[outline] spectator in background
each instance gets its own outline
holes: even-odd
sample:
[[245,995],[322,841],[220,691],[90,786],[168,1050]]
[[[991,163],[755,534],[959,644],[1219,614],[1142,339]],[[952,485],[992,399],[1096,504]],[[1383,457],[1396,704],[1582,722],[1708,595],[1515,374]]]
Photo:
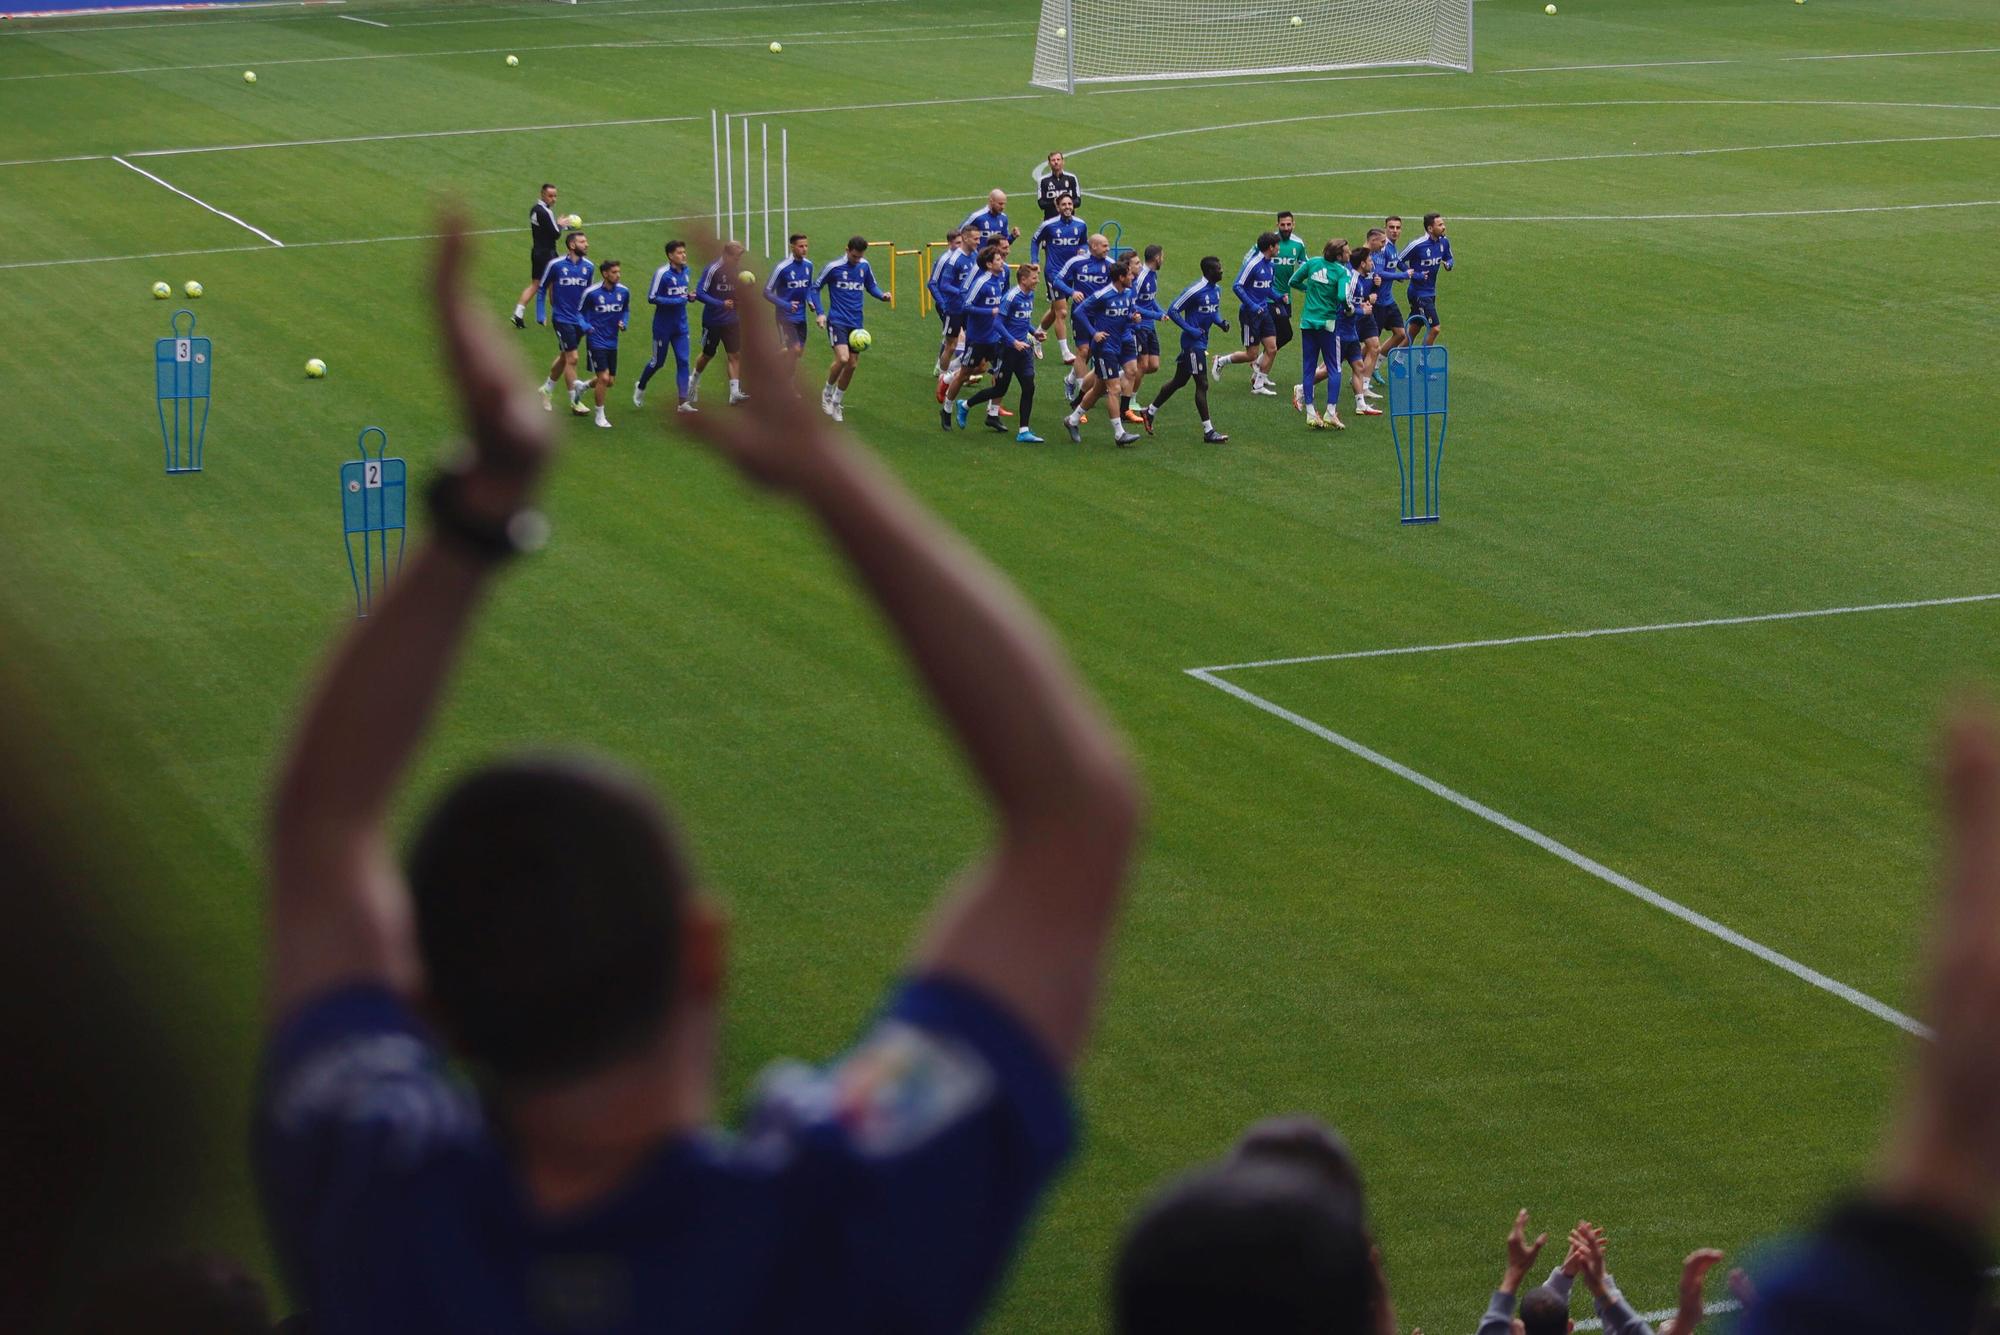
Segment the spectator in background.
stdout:
[[1901,1111],[1873,1184],[1833,1210],[1814,1234],[1784,1260],[1760,1276],[1740,1330],[1750,1335],[1962,1335],[1981,1320],[1988,1300],[1991,1226],[2000,1203],[2000,742],[1987,712],[1966,710],[1948,730],[1945,805],[1949,858],[1929,982],[1929,1011],[1935,1039],[1919,1050]]
[[1253,1124],[1223,1161],[1172,1183],[1142,1209],[1122,1245],[1112,1286],[1118,1335],[1208,1335],[1228,1329],[1270,1335],[1396,1335],[1397,1320],[1376,1248],[1366,1226],[1364,1183],[1351,1151],[1335,1130],[1308,1116],[1281,1116]]
[[[994,805],[997,841],[946,899],[877,1019],[830,1069],[779,1068],[760,1086],[739,1139],[713,1130],[724,931],[656,803],[636,782],[592,761],[525,758],[486,767],[461,780],[422,822],[405,870],[392,857],[386,819],[398,780],[433,713],[477,606],[523,537],[553,436],[516,366],[459,294],[466,243],[452,222],[435,273],[445,346],[463,393],[471,450],[432,490],[433,534],[371,616],[350,631],[309,703],[273,800],[270,926],[271,1028],[256,1151],[276,1248],[323,1335],[574,1332],[957,1332],[971,1326],[1072,1137],[1064,1077],[1082,1049],[1137,822],[1137,784],[1120,745],[1037,618],[1001,578],[835,427],[799,402],[768,321],[742,321],[744,363],[755,390],[740,415],[681,419],[758,483],[797,500],[819,521],[894,628]],[[481,1077],[475,1098],[446,1073],[454,1055]]]
[[[1547,1241],[1546,1233],[1529,1242],[1525,1235],[1530,1213],[1525,1209],[1518,1212],[1506,1244],[1508,1265],[1478,1329],[1478,1335],[1506,1335],[1510,1330],[1526,1335],[1563,1335],[1574,1328],[1569,1316],[1572,1285],[1580,1274],[1593,1295],[1602,1329],[1615,1335],[1655,1335],[1649,1325],[1626,1303],[1605,1267],[1606,1237],[1604,1230],[1585,1219],[1570,1232],[1566,1258],[1542,1285],[1520,1296],[1518,1317],[1515,1313],[1515,1295]],[[1686,1335],[1704,1318],[1703,1285],[1707,1272],[1722,1259],[1722,1252],[1704,1248],[1689,1255],[1684,1265],[1677,1314],[1661,1326],[1660,1335]]]

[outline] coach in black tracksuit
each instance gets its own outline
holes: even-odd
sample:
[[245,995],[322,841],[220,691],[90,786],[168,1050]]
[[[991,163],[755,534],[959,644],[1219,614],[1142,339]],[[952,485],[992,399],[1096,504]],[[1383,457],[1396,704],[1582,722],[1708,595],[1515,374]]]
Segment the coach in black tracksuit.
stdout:
[[1048,173],[1041,178],[1038,191],[1038,200],[1044,219],[1054,217],[1057,212],[1057,200],[1065,194],[1070,196],[1081,213],[1082,199],[1077,178],[1063,170],[1064,162],[1063,153],[1056,151],[1048,154]]
[[[554,205],[558,192],[553,184],[544,183],[529,213],[532,243],[530,283],[521,294],[513,314],[513,322],[516,328],[524,328],[526,303],[537,293],[546,268],[558,257],[563,229],[554,211]],[[538,298],[537,323],[543,323],[542,307]]]

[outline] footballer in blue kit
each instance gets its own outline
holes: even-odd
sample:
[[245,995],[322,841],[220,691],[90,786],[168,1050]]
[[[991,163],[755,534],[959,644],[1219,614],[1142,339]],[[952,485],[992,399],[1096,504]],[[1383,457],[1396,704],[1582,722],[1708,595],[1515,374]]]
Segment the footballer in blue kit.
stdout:
[[675,360],[679,412],[697,411],[690,402],[691,354],[688,308],[691,289],[686,243],[676,239],[665,243],[666,262],[655,271],[646,298],[654,308],[652,335],[652,356],[640,374],[633,394],[634,407],[643,407],[645,390],[650,380],[665,364],[670,352]]
[[1208,401],[1208,332],[1210,328],[1230,329],[1227,321],[1221,315],[1221,281],[1223,273],[1220,257],[1204,256],[1200,262],[1201,278],[1181,291],[1166,308],[1166,315],[1180,331],[1180,347],[1173,379],[1162,388],[1145,411],[1149,433],[1158,411],[1178,390],[1192,383],[1206,443],[1225,443],[1229,437],[1216,429],[1210,415]]
[[1098,400],[1109,399],[1114,443],[1124,448],[1136,444],[1141,437],[1125,431],[1124,415],[1128,410],[1127,397],[1136,368],[1135,328],[1141,317],[1135,309],[1132,285],[1140,257],[1130,252],[1111,263],[1110,281],[1076,304],[1073,311],[1080,347],[1089,349],[1095,375],[1072,401],[1072,411],[1064,423],[1072,442],[1081,444],[1082,415]]
[[1211,377],[1219,380],[1227,364],[1250,362],[1252,368],[1252,393],[1276,396],[1268,381],[1277,351],[1276,314],[1272,307],[1275,269],[1273,264],[1281,239],[1275,231],[1262,233],[1243,260],[1231,288],[1239,301],[1239,316],[1243,348],[1229,356],[1211,358]]
[[809,308],[815,319],[823,314],[818,297],[813,263],[808,257],[809,237],[802,233],[794,233],[788,239],[789,257],[787,262],[773,270],[764,288],[764,298],[775,307],[781,343],[796,362],[803,356],[810,326],[807,313]]
[[588,259],[588,236],[580,231],[571,231],[565,238],[566,255],[548,265],[540,285],[547,296],[552,324],[558,343],[558,352],[541,389],[545,409],[550,409],[553,394],[559,379],[574,399],[578,391],[577,360],[584,333],[580,312],[582,299],[595,280],[595,267]]
[[986,405],[985,424],[991,430],[1005,432],[1000,401],[1013,385],[1020,385],[1019,429],[1015,438],[1020,443],[1044,443],[1031,427],[1036,385],[1036,361],[1041,355],[1040,345],[1046,336],[1034,324],[1035,291],[1040,279],[1040,266],[1031,261],[1018,267],[1015,285],[1007,290],[998,307],[999,345],[998,373],[993,384],[961,404],[960,426],[971,407]]
[[[590,370],[594,376],[588,387],[594,392],[596,426],[608,429],[611,425],[605,413],[606,394],[615,381],[619,336],[629,323],[630,292],[619,280],[622,265],[613,259],[601,267],[601,283],[586,293],[580,306],[585,325]],[[582,411],[581,388],[584,382],[580,381],[574,403]]]
[[1052,292],[1048,310],[1041,324],[1042,332],[1056,331],[1061,358],[1067,362],[1072,356],[1068,342],[1068,297],[1053,291],[1053,278],[1074,258],[1088,250],[1089,227],[1076,213],[1076,202],[1066,194],[1057,197],[1056,214],[1045,221],[1032,236],[1029,259],[1052,277]]
[[1019,229],[1012,226],[1006,212],[1007,197],[1004,191],[995,188],[989,193],[987,206],[984,210],[976,211],[960,224],[960,230],[972,229],[975,233],[974,253],[999,240],[1013,241],[1019,238]]
[[833,347],[833,360],[822,388],[822,411],[837,421],[844,421],[844,397],[858,367],[859,350],[852,345],[851,335],[864,327],[865,299],[889,302],[889,295],[881,289],[865,256],[870,244],[865,238],[857,235],[849,239],[843,261],[825,268],[817,286],[828,293],[826,308],[818,318]]
[[1442,331],[1436,303],[1438,273],[1452,269],[1454,261],[1451,246],[1446,234],[1446,222],[1441,214],[1433,212],[1424,216],[1424,237],[1400,253],[1401,265],[1409,271],[1408,295],[1413,323],[1419,317],[1428,328],[1425,345],[1435,344]]
[[976,272],[976,254],[979,234],[976,230],[961,228],[947,233],[948,246],[938,257],[928,281],[929,292],[941,325],[941,344],[936,369],[940,382],[938,400],[942,403],[944,383],[949,377],[964,328],[964,295]]
[[[1164,247],[1153,243],[1144,249],[1142,262],[1136,270],[1132,286],[1135,312],[1141,317],[1134,331],[1135,359],[1134,372],[1127,390],[1128,397],[1135,400],[1146,376],[1158,372],[1161,366],[1161,354],[1156,322],[1167,317],[1158,304],[1158,276],[1164,262]],[[1127,410],[1125,421],[1150,426],[1148,419],[1139,412],[1135,401]]]
[[1008,287],[1007,268],[1001,243],[996,242],[983,248],[976,257],[977,271],[965,294],[966,346],[955,365],[940,408],[941,429],[947,430],[966,425],[968,406],[958,395],[969,378],[1002,361],[1003,339],[999,312]]
[[741,341],[740,316],[735,299],[735,275],[746,251],[742,243],[731,240],[725,243],[721,257],[709,264],[696,284],[693,296],[702,308],[703,335],[700,353],[695,362],[689,386],[689,402],[698,401],[701,376],[718,350],[724,351],[729,383],[729,403],[736,404],[746,400],[740,382],[740,359]]
[[[1086,250],[1070,257],[1059,269],[1051,269],[1048,274],[1052,300],[1062,298],[1074,326],[1074,309],[1078,302],[1109,282],[1110,267],[1108,238],[1101,234],[1091,234],[1086,240]],[[1064,361],[1072,363],[1072,370],[1065,375],[1064,385],[1066,393],[1073,397],[1089,374],[1089,358],[1082,346],[1083,340],[1079,334],[1077,348],[1074,352],[1058,343]]]

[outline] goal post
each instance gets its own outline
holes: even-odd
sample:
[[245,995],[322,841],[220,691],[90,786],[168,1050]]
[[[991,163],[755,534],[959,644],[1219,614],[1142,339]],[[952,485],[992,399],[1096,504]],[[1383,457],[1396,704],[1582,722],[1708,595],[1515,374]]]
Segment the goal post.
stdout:
[[1261,76],[1394,66],[1427,66],[1471,71],[1473,64],[1473,0],[1042,0],[1031,84],[1073,93],[1079,85],[1226,76]]

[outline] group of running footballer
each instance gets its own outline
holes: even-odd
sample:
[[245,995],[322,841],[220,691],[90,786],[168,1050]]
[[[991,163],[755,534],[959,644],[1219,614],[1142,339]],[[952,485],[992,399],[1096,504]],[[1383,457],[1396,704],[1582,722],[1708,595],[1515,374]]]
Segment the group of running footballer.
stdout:
[[[1455,263],[1443,216],[1429,212],[1417,240],[1403,244],[1404,219],[1391,214],[1358,245],[1334,237],[1311,257],[1290,211],[1280,212],[1241,260],[1228,290],[1235,297],[1240,349],[1210,354],[1210,330],[1232,331],[1223,315],[1225,270],[1218,256],[1202,257],[1199,276],[1163,307],[1158,299],[1164,247],[1116,248],[1077,214],[1082,190],[1054,152],[1038,189],[1044,219],[1029,238],[1026,262],[1009,264],[1019,237],[1001,190],[951,232],[926,281],[940,324],[936,398],[942,429],[964,429],[977,408],[988,428],[1032,444],[1037,371],[1052,332],[1064,370],[1065,432],[1078,444],[1092,408],[1106,405],[1115,444],[1130,447],[1152,431],[1162,406],[1191,384],[1205,442],[1228,441],[1211,418],[1208,389],[1233,364],[1249,365],[1251,394],[1277,397],[1279,351],[1297,341],[1302,361],[1291,399],[1312,429],[1344,429],[1337,405],[1345,382],[1359,415],[1381,415],[1377,391],[1387,353],[1408,343],[1436,343],[1442,331],[1436,301],[1438,274]],[[541,388],[546,407],[564,386],[573,411],[609,428],[604,401],[616,377],[618,334],[628,326],[631,301],[616,260],[593,266],[587,234],[554,213],[556,187],[545,184],[529,216],[534,237],[533,282],[513,311],[520,328],[530,296],[549,307],[560,349]],[[645,297],[654,310],[652,355],[638,378],[632,401],[642,407],[649,380],[674,356],[679,412],[699,412],[700,378],[719,351],[726,357],[730,403],[743,401],[737,368],[744,247],[734,240],[696,277],[684,241],[670,239]],[[826,333],[833,354],[821,391],[821,410],[842,421],[846,394],[870,339],[863,326],[866,301],[888,301],[865,256],[870,243],[854,236],[841,260],[817,272],[804,233],[795,233],[761,289],[792,357],[803,359],[813,323]],[[1140,387],[1163,368],[1158,326],[1165,320],[1179,329],[1180,345],[1171,376],[1143,406]],[[692,356],[690,306],[702,310],[701,352]],[[1407,283],[1408,317],[1395,299],[1398,282]],[[1048,303],[1037,320],[1038,294],[1046,279]],[[1003,404],[1017,390],[1018,417]]]

